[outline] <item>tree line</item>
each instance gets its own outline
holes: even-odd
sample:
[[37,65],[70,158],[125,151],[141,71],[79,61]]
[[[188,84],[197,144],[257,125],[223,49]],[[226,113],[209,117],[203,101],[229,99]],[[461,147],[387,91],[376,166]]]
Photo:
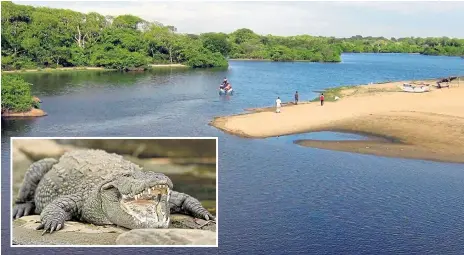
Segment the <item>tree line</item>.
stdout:
[[155,22],[150,22],[133,15],[106,16],[93,12],[86,14],[64,9],[57,9],[19,5],[8,2],[2,2],[2,70],[11,70],[50,67],[66,67],[93,66],[124,70],[143,68],[149,64],[180,63],[196,68],[215,67],[228,67],[228,59],[256,59],[282,61],[341,62],[341,53],[351,52],[358,53],[366,52],[381,53],[416,53],[432,55],[464,56],[464,40],[444,37],[440,38],[391,38],[354,36],[350,38],[339,38],[304,35],[290,36],[259,35],[247,28],[239,29],[229,34],[221,33],[186,34],[178,33],[176,27]]

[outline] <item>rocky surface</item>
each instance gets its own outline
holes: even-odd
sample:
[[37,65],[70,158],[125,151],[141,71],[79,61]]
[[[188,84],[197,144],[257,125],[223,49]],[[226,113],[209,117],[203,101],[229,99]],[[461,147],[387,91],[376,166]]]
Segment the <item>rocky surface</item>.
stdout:
[[38,103],[42,103],[42,100],[36,96],[33,96],[32,98],[34,102]]
[[[196,219],[186,215],[178,215],[176,214],[171,216],[171,225],[169,229],[144,229],[147,231],[131,230],[114,226],[97,226],[71,221],[67,221],[64,228],[60,231],[49,234],[42,235],[42,231],[34,230],[39,224],[40,219],[39,215],[26,216],[13,221],[13,243],[19,245],[116,245],[148,245],[163,244],[167,245],[172,244],[182,245],[197,244],[210,244],[214,245],[216,242],[216,224],[215,222]],[[148,237],[146,233],[150,233]]]
[[202,230],[178,229],[135,229],[120,235],[118,237],[116,240],[116,245],[216,245],[217,238],[216,237],[216,233],[210,231]]
[[8,112],[6,111],[2,112],[2,117],[39,117],[46,116],[47,114],[46,112],[40,109],[32,108],[31,110],[24,112]]

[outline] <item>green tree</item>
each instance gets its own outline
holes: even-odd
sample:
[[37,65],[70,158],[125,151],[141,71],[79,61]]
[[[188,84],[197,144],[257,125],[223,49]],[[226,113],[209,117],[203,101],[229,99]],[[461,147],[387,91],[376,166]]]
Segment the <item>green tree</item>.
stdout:
[[203,46],[213,52],[218,52],[222,54],[223,56],[227,57],[229,54],[231,47],[230,43],[227,39],[227,34],[223,33],[205,33],[200,35],[200,37],[203,43]]
[[1,104],[2,112],[22,112],[30,110],[34,104],[31,94],[30,84],[23,80],[20,76],[16,75],[2,75],[1,80],[1,92],[2,100]]

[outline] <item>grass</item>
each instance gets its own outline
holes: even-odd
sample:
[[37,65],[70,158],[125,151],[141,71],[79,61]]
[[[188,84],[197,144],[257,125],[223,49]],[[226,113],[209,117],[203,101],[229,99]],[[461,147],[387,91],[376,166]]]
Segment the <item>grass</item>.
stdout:
[[[366,87],[362,85],[349,85],[347,86],[343,86],[331,88],[329,88],[323,91],[325,97],[325,101],[331,102],[336,101],[335,99],[336,95],[340,99],[347,96],[351,96],[357,94],[375,93],[382,92],[396,92],[401,91],[398,87],[392,88],[380,88]],[[316,97],[309,102],[315,102],[319,101],[319,96]],[[376,84],[380,84],[389,83],[387,82],[382,82],[378,83],[374,83]],[[347,90],[351,90],[351,92],[347,93],[346,92]]]
[[[339,87],[329,88],[323,91],[324,97],[324,101],[328,102],[332,102],[335,101],[335,97],[337,96],[340,98],[342,98],[344,96],[342,92],[344,91],[342,90],[353,89],[357,87],[358,86],[343,86]],[[315,102],[319,101],[319,96],[317,96],[317,97],[311,100],[311,102]]]

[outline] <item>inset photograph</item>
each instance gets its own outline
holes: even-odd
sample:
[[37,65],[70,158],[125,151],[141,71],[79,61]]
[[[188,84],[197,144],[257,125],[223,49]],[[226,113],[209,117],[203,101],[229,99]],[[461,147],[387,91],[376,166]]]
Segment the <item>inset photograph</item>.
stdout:
[[31,138],[11,138],[11,186],[12,190],[11,211],[11,243],[12,247],[39,246],[195,246],[218,247],[217,214],[217,138],[52,138]]

